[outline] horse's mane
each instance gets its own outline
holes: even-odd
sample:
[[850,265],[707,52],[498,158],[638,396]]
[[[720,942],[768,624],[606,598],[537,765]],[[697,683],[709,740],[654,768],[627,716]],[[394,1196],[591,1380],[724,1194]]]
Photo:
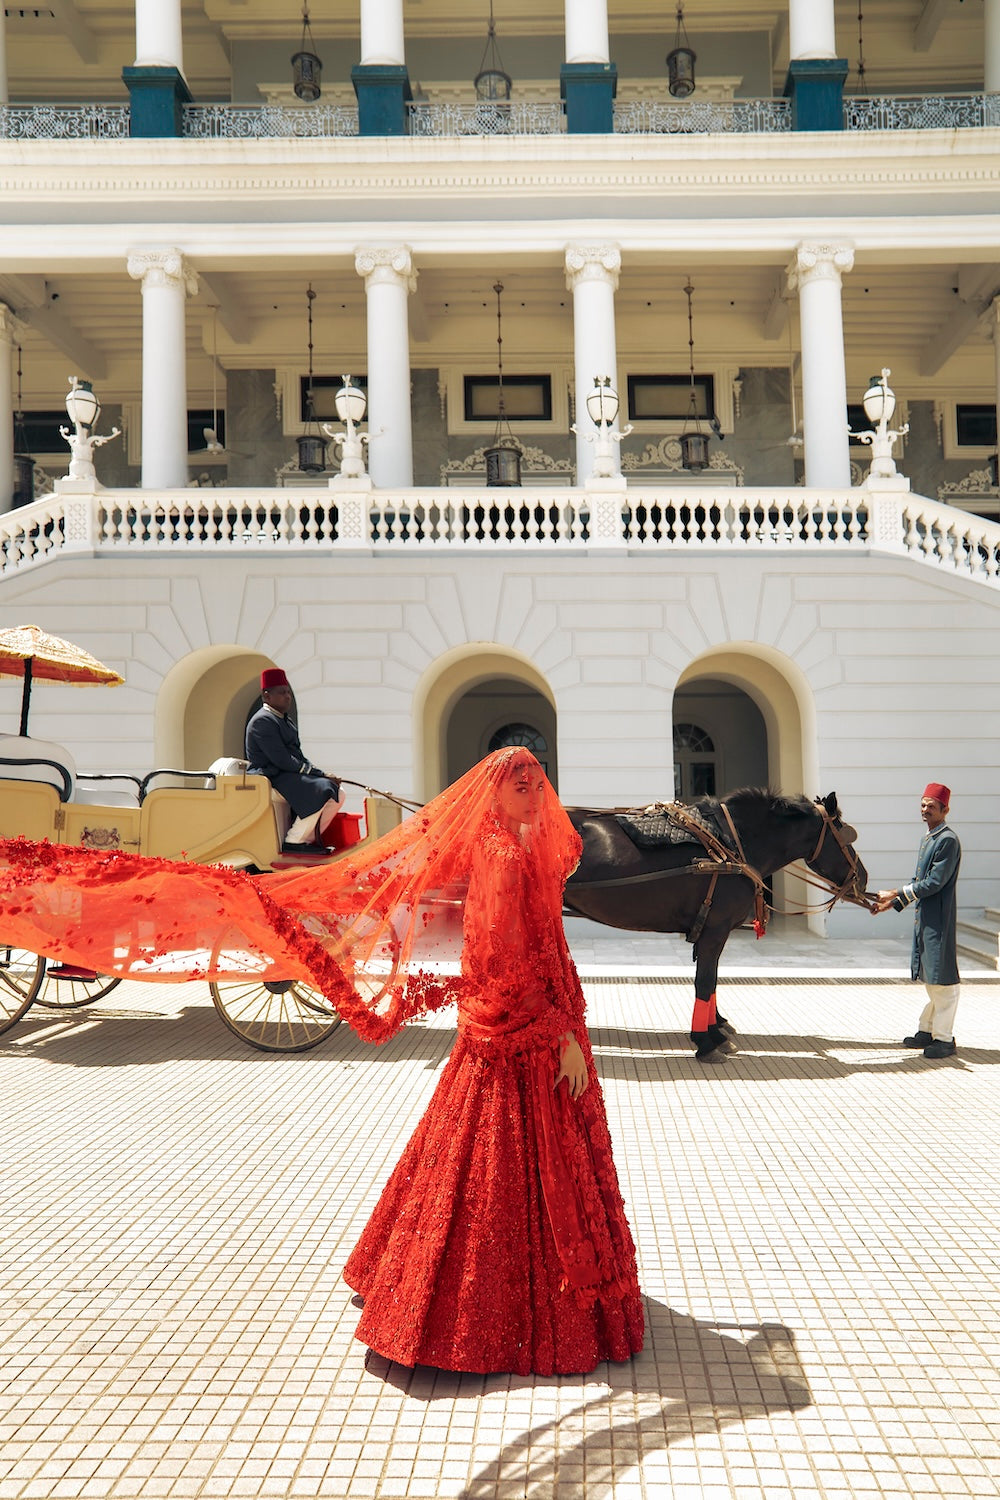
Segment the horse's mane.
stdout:
[[721,798],[703,796],[695,800],[693,805],[701,812],[716,818],[721,816],[721,805],[724,801],[732,813],[741,812],[751,821],[765,815],[773,815],[789,817],[816,814],[815,805],[805,796],[788,796],[771,787],[748,787],[734,789]]

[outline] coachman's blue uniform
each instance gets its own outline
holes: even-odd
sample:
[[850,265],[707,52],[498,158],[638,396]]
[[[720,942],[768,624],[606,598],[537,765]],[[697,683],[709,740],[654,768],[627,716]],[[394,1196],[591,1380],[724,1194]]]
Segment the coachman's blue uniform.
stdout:
[[893,905],[898,911],[916,902],[911,960],[911,978],[932,985],[952,985],[960,982],[957,960],[957,881],[961,855],[961,847],[957,836],[945,822],[924,836],[919,847],[915,874],[911,883],[903,887]]

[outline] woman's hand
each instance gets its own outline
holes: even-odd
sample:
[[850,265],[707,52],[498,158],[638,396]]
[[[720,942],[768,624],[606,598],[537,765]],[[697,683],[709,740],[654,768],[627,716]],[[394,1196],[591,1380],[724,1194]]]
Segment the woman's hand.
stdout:
[[562,1080],[566,1079],[571,1099],[578,1099],[585,1091],[589,1082],[586,1062],[581,1046],[572,1033],[568,1033],[559,1039],[560,1053],[560,1068],[553,1087],[557,1088]]

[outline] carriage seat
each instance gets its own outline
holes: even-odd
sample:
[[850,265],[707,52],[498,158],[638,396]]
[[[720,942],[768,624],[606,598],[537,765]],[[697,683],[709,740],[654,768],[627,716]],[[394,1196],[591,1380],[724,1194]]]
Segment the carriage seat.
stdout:
[[72,798],[74,803],[110,807],[137,807],[139,803],[139,779],[127,773],[117,775],[113,773],[98,774],[82,772],[78,775]]
[[27,736],[3,735],[0,739],[0,779],[29,781],[52,785],[58,790],[61,801],[66,802],[73,798],[77,775],[75,763],[69,752],[62,746]]

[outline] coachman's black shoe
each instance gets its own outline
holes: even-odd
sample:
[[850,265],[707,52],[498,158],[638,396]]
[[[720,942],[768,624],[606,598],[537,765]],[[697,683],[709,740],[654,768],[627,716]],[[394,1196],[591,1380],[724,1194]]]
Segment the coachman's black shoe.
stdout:
[[930,1045],[926,1046],[923,1051],[924,1058],[934,1060],[943,1059],[954,1055],[956,1051],[956,1042],[952,1041],[939,1040],[932,1041]]
[[908,1048],[923,1049],[933,1042],[933,1038],[932,1033],[922,1030],[918,1030],[914,1035],[908,1036],[903,1038],[902,1045]]

